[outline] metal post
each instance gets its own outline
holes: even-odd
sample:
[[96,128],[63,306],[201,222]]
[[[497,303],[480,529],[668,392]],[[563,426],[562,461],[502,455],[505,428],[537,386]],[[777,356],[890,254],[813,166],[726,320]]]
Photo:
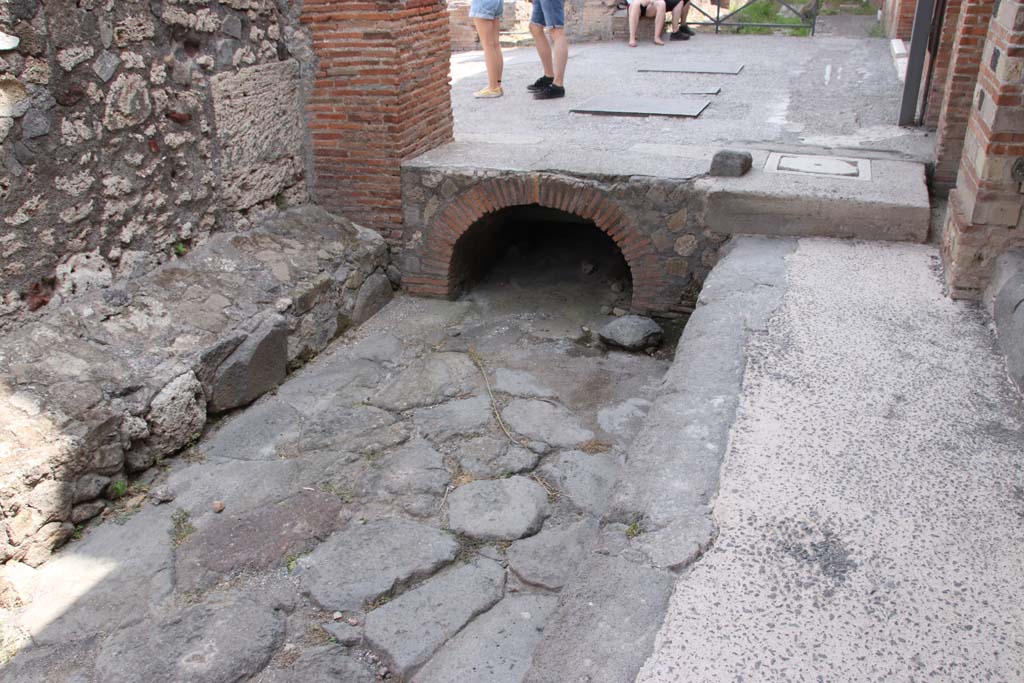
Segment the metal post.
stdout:
[[898,125],[903,126],[915,125],[916,119],[916,114],[924,65],[924,61],[931,29],[931,21],[934,9],[934,0],[917,0],[914,18],[901,108]]

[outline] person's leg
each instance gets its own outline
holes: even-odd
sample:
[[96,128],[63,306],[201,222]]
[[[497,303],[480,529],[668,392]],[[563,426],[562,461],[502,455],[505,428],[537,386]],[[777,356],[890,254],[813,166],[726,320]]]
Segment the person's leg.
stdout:
[[654,43],[658,45],[665,45],[661,38],[665,22],[666,6],[664,0],[655,0],[653,4],[655,12],[655,28]]
[[500,33],[501,19],[500,17],[493,20],[493,50],[495,58],[497,81],[500,88],[503,76],[504,60],[500,42]]
[[641,0],[632,0],[628,7],[629,35],[629,47],[637,47],[637,41],[636,36],[643,5],[641,4]]
[[569,52],[568,42],[564,27],[551,28],[551,37],[553,45],[554,60],[554,86],[563,87]]
[[687,3],[679,3],[672,9],[671,16],[671,31],[673,34],[678,32],[680,27],[680,23],[682,19],[683,8],[687,6]]
[[[552,62],[552,56],[551,47],[543,25],[531,22],[530,29],[543,69],[545,77],[554,78],[554,68]],[[539,3],[535,3],[535,7],[539,7]]]
[[498,41],[496,36],[498,29],[499,20],[473,18],[479,36],[481,45],[484,52],[490,90],[496,90],[500,87],[501,75],[501,61],[502,57],[500,48],[496,49]]

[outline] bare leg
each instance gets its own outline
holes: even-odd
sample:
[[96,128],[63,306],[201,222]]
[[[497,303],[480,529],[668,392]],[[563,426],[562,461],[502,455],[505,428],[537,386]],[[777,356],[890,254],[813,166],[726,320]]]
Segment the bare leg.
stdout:
[[495,20],[474,18],[476,27],[484,53],[489,83],[489,88],[493,90],[498,88],[501,80],[502,56],[500,49],[496,49],[497,41],[496,35],[498,27]]
[[566,70],[569,53],[568,43],[564,28],[551,28],[551,37],[553,45],[554,61],[554,85],[562,87]]
[[552,55],[551,46],[549,42],[543,26],[534,23],[530,23],[530,29],[535,45],[536,49],[541,60],[545,76],[553,78],[555,73],[552,61]]
[[641,2],[631,2],[628,8],[629,30],[629,47],[637,47],[637,41],[636,36],[642,9]]
[[666,6],[665,2],[662,0],[655,0],[654,7],[656,11],[655,22],[655,30],[654,43],[658,45],[665,45],[661,38],[665,22]]
[[683,10],[688,7],[688,3],[680,3],[671,11],[671,32],[676,33],[679,31]]
[[493,48],[495,56],[497,78],[497,82],[500,88],[502,82],[504,62],[502,49],[500,43],[500,29],[501,19],[497,18],[493,20]]

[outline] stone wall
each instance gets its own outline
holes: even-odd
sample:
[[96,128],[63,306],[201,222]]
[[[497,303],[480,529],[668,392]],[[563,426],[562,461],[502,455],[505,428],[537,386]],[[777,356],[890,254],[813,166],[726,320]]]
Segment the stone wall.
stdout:
[[179,256],[223,229],[247,227],[259,218],[307,201],[306,138],[301,100],[312,68],[309,40],[298,24],[299,0],[8,0],[0,4],[0,104],[0,329],[32,312]]
[[309,205],[281,212],[248,232],[220,232],[182,259],[165,264],[147,275],[116,282],[109,288],[93,290],[20,326],[0,342],[0,563],[13,559],[36,566],[73,533],[74,526],[100,515],[127,487],[126,475],[138,476],[198,440],[209,416],[244,406],[281,383],[287,372],[314,356],[349,327],[363,322],[390,299],[399,274],[390,265],[387,245],[379,235]]
[[707,198],[689,182],[642,177],[603,178],[573,177],[555,173],[509,172],[446,168],[441,171],[412,161],[403,168],[404,230],[402,241],[393,244],[406,289],[417,295],[448,297],[457,295],[458,277],[451,266],[456,243],[482,218],[506,207],[535,204],[564,211],[592,222],[615,240],[630,266],[633,284],[633,310],[666,314],[692,310],[707,273],[717,261],[718,249],[728,236],[705,229],[703,215]]

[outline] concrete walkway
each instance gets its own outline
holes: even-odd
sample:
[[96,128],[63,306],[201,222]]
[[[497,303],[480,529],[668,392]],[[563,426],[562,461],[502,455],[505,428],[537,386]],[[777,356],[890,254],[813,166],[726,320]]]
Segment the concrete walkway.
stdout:
[[987,319],[977,308],[945,299],[940,288],[938,253],[930,248],[803,239],[787,261],[788,290],[767,331],[751,338],[741,400],[723,465],[714,516],[721,532],[713,546],[678,582],[654,650],[637,680],[643,683],[682,681],[1024,681],[1024,410],[994,344]]

